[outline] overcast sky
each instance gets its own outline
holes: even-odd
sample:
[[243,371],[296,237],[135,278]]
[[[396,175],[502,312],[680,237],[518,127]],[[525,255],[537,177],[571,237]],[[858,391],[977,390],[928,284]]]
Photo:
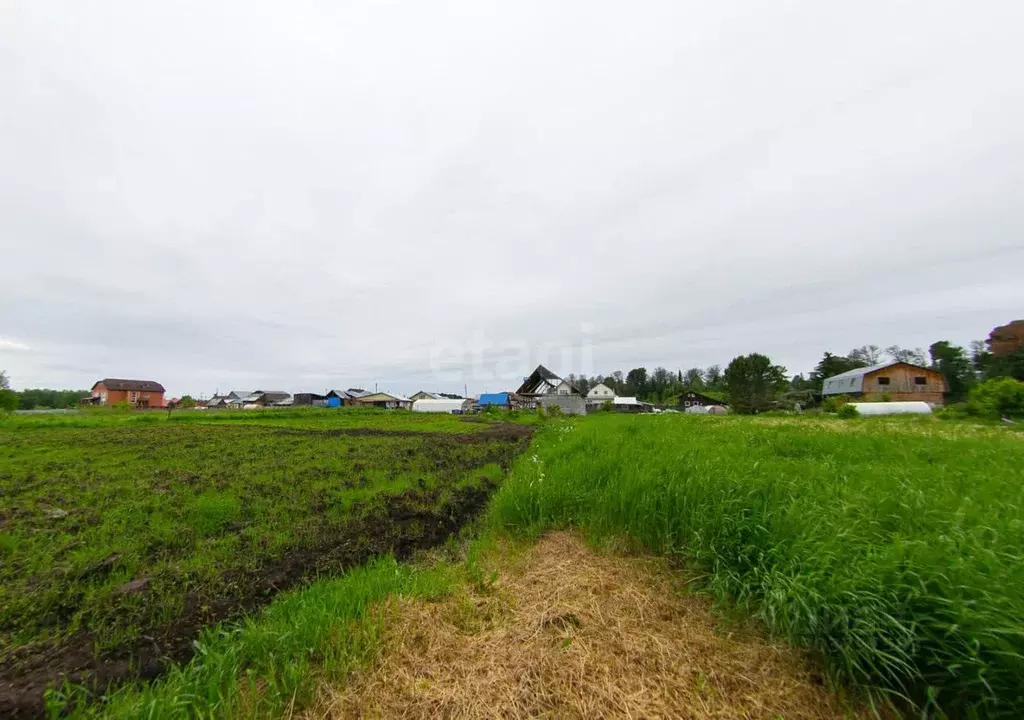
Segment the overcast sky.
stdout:
[[924,346],[940,338],[965,343],[1024,313],[1024,4],[1020,0],[807,2],[744,0],[517,0],[513,1],[185,0],[0,0],[0,363],[17,387],[88,387],[105,376],[160,380],[173,395],[231,389],[317,390],[358,385],[395,391],[508,389],[540,360],[559,373],[725,365],[736,354],[759,350],[796,373],[809,370],[826,350],[842,353],[859,344]]

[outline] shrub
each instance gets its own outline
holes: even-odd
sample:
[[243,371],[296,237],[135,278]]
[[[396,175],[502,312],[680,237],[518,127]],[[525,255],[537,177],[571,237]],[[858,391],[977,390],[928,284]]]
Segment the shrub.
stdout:
[[826,396],[821,404],[821,408],[824,412],[831,413],[836,413],[842,407],[851,402],[852,398],[848,395]]
[[17,393],[6,389],[0,389],[0,411],[13,411],[17,409],[19,400]]
[[859,413],[856,407],[850,404],[841,405],[836,412],[838,417],[847,419],[859,417]]
[[984,381],[973,388],[970,395],[969,405],[976,407],[982,414],[1015,417],[1024,416],[1024,382],[1012,378],[1002,377]]

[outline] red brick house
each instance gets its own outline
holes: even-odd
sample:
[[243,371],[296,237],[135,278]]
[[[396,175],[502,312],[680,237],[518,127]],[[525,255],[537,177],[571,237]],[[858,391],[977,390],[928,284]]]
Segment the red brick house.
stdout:
[[96,382],[91,390],[91,397],[83,401],[85,404],[107,406],[112,406],[119,403],[125,402],[137,408],[164,408],[164,397],[165,389],[161,384],[151,381],[107,378]]

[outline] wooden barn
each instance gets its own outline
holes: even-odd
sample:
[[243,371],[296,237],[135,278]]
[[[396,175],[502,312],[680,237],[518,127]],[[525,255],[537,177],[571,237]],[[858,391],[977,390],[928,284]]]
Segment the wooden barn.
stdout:
[[936,370],[908,363],[896,361],[857,369],[825,379],[822,396],[848,395],[864,401],[922,401],[934,405],[942,405],[948,388],[942,374]]

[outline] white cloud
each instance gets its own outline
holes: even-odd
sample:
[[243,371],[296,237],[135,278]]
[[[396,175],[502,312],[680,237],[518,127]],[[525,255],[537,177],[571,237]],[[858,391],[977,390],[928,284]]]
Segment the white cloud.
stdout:
[[9,339],[0,336],[0,351],[10,350],[11,351],[30,351],[31,349],[28,345]]

